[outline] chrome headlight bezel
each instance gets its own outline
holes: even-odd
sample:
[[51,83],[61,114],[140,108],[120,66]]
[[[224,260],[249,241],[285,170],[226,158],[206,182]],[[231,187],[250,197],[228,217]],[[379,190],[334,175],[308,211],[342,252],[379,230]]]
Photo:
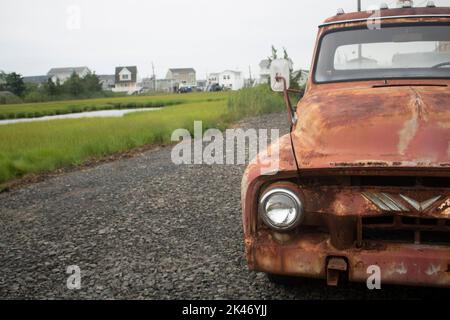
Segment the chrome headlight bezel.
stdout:
[[[264,193],[261,198],[259,202],[259,214],[263,222],[269,227],[277,231],[290,231],[298,227],[303,220],[304,216],[303,204],[298,195],[289,189],[285,188],[277,187],[279,188],[274,188]],[[274,196],[280,194],[288,198],[292,201],[293,207],[296,211],[296,217],[288,224],[282,225],[274,223],[269,217],[266,211],[266,205],[269,200]]]

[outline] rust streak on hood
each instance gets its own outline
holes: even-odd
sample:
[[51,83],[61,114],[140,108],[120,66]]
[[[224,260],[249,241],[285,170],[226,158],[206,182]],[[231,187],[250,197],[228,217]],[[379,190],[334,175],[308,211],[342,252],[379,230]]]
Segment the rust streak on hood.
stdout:
[[298,122],[292,133],[293,142],[300,169],[343,167],[441,167],[450,164],[450,94],[448,86],[411,86],[375,87],[369,86],[357,88],[332,88],[328,90],[315,90],[301,101],[298,107]]

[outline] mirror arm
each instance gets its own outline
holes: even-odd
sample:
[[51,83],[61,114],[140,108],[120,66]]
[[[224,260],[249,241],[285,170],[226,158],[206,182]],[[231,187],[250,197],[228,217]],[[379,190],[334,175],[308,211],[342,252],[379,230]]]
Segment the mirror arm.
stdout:
[[291,90],[287,88],[286,80],[285,78],[280,76],[276,76],[275,79],[278,82],[283,82],[283,92],[285,103],[288,109],[288,112],[289,120],[292,126],[295,125],[296,121],[297,121],[295,113],[292,107],[292,105],[289,96],[289,92],[294,92],[294,90]]

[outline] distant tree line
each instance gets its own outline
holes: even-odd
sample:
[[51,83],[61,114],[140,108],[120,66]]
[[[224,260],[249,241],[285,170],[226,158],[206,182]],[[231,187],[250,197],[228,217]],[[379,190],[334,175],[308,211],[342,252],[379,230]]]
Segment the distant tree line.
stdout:
[[8,91],[18,96],[22,96],[26,88],[22,78],[21,75],[13,72],[8,74],[3,72],[0,72],[0,91]]
[[58,78],[55,83],[50,77],[43,85],[27,84],[26,94],[25,92],[24,100],[28,102],[35,102],[51,100],[60,100],[80,98],[86,98],[99,96],[102,91],[102,86],[97,75],[93,74],[89,74],[81,78],[79,75],[74,72],[64,83],[60,83]]
[[[79,77],[79,75],[74,72],[65,82],[61,84],[58,78],[55,83],[50,77],[44,84],[25,84],[21,75],[14,72],[8,74],[0,71],[0,91],[7,91],[12,93],[16,96],[20,98],[18,102],[41,102],[55,100],[62,100],[97,97],[108,95],[108,93],[104,92],[98,76],[94,74],[89,74],[83,77]],[[17,101],[0,101],[0,103],[16,103]]]

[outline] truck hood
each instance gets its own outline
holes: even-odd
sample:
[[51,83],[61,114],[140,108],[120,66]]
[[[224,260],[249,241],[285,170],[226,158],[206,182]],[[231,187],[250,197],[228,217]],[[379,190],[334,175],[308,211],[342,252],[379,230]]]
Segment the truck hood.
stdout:
[[300,170],[305,169],[347,167],[450,167],[450,93],[448,87],[430,86],[396,86],[391,87],[321,90],[304,98],[300,103],[297,111],[298,121],[292,132],[292,141]]

